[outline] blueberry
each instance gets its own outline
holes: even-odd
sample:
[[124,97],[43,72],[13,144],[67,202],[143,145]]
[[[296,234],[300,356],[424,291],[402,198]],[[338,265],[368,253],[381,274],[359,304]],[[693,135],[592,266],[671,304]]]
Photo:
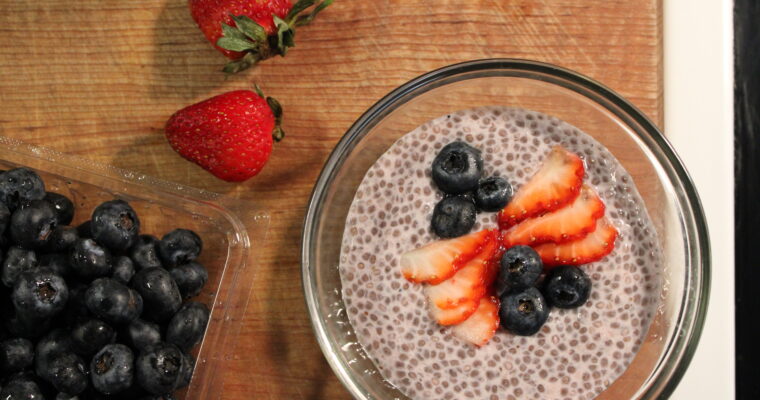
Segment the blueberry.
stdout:
[[503,178],[497,176],[493,176],[484,179],[479,182],[478,187],[475,193],[475,204],[479,210],[489,212],[495,212],[504,208],[511,199],[513,194],[513,189],[509,182]]
[[127,285],[135,274],[135,269],[132,261],[129,257],[121,256],[117,258],[113,268],[111,278],[123,284]]
[[0,235],[6,232],[6,230],[10,222],[11,216],[11,212],[5,204],[0,202]]
[[437,186],[444,192],[450,194],[459,194],[469,192],[476,189],[483,170],[483,161],[480,151],[465,143],[460,141],[456,141],[444,146],[434,159],[432,166],[432,177]]
[[196,262],[190,262],[188,263],[177,267],[169,271],[171,276],[175,281],[183,297],[186,298],[197,296],[205,285],[208,280],[208,272],[204,266]]
[[588,300],[592,285],[591,280],[583,270],[575,266],[560,266],[552,269],[548,274],[544,282],[544,294],[549,304],[557,308],[566,309],[576,308],[582,305]]
[[5,286],[12,287],[21,273],[35,269],[38,267],[38,260],[35,252],[31,250],[26,250],[16,246],[9,248],[5,259],[2,266],[2,271],[0,271],[0,278]]
[[11,238],[14,243],[29,249],[40,249],[45,247],[53,232],[57,224],[55,210],[51,204],[42,200],[32,200],[26,207],[20,208],[13,212],[11,216],[9,228]]
[[106,248],[101,246],[92,239],[84,239],[80,238],[71,249],[69,261],[73,271],[79,276],[85,279],[93,279],[110,275],[113,261],[111,254]]
[[87,220],[76,227],[79,237],[84,238],[92,238],[91,224],[91,220]]
[[45,196],[45,187],[43,182],[37,173],[27,168],[18,168],[0,173],[0,200],[12,211],[16,209],[21,202],[33,200],[42,200]]
[[92,377],[92,382],[95,389],[104,394],[112,394],[121,392],[132,386],[134,373],[134,355],[128,347],[122,344],[111,344],[103,347],[92,359],[90,365],[90,369]]
[[122,200],[112,200],[101,204],[94,209],[92,216],[91,231],[94,239],[100,244],[114,251],[123,251],[128,249],[136,241],[140,227],[140,222],[135,212],[129,204]]
[[176,389],[178,385],[183,380],[183,353],[178,347],[172,344],[164,343],[160,343],[153,346],[148,350],[140,353],[135,365],[137,383],[144,389],[150,393],[155,394],[160,394],[169,393]]
[[45,267],[50,269],[54,272],[63,277],[66,277],[70,275],[72,271],[69,262],[69,257],[64,253],[49,253],[40,255],[38,263],[40,267]]
[[531,247],[527,246],[519,245],[510,248],[504,252],[500,261],[500,269],[495,283],[495,287],[497,296],[501,296],[509,292],[521,290],[536,284],[543,270],[543,264],[539,255]]
[[202,242],[199,236],[195,232],[185,229],[176,229],[163,236],[158,246],[159,256],[165,265],[172,267],[193,261],[200,255],[202,248]]
[[43,198],[52,205],[55,211],[57,220],[59,225],[69,225],[73,219],[75,208],[73,203],[67,196],[52,192],[47,192]]
[[176,283],[168,272],[161,268],[147,268],[138,272],[132,279],[132,285],[136,291],[140,294],[145,302],[145,315],[149,318],[157,322],[163,322],[169,320],[177,311],[180,307],[182,302],[182,298]]
[[501,326],[514,334],[524,336],[529,336],[537,333],[546,321],[549,314],[549,307],[544,298],[537,288],[531,287],[523,291],[510,293],[501,298],[501,304],[499,312]]
[[87,307],[86,302],[86,292],[89,287],[89,285],[72,281],[70,279],[70,294],[68,303],[64,312],[64,322],[70,326],[83,322],[91,318],[92,314]]
[[45,251],[53,253],[66,252],[75,245],[79,238],[79,236],[76,228],[68,226],[57,226],[51,234],[44,248]]
[[71,331],[71,345],[74,352],[84,357],[89,357],[106,345],[114,342],[116,338],[116,332],[109,324],[97,319],[91,319],[79,323],[74,326]]
[[204,304],[196,302],[188,302],[183,305],[172,318],[167,326],[166,339],[167,342],[175,344],[185,351],[189,350],[202,339],[208,322],[210,313],[208,307]]
[[176,389],[181,389],[188,386],[192,378],[195,366],[195,361],[192,356],[186,353],[183,353],[182,365],[180,377],[178,381]]
[[445,197],[435,206],[431,222],[431,226],[436,235],[442,238],[455,238],[467,234],[471,230],[475,223],[476,215],[476,209],[472,201],[460,196]]
[[78,394],[84,391],[88,385],[88,370],[84,361],[77,355],[73,353],[65,353],[50,359],[47,370],[43,371],[43,375],[39,375],[54,386],[56,390],[71,394]]
[[92,282],[85,294],[85,303],[90,311],[104,321],[111,324],[126,324],[137,318],[143,312],[143,300],[137,292],[122,284],[110,278],[99,278]]
[[0,368],[5,374],[15,372],[21,371],[34,364],[34,344],[29,340],[22,338],[14,338],[0,342]]
[[42,338],[37,344],[35,350],[35,357],[34,362],[36,375],[43,377],[50,368],[50,362],[54,359],[66,354],[71,353],[72,348],[70,334],[66,331],[62,329],[55,329]]
[[152,346],[161,342],[161,333],[159,325],[138,318],[131,322],[124,331],[125,341],[132,346],[135,350],[144,351]]
[[8,383],[4,386],[0,392],[0,399],[5,400],[44,400],[43,395],[38,385],[32,379],[26,378],[16,378],[8,381]]
[[158,252],[159,239],[151,235],[140,235],[133,246],[129,249],[129,255],[138,269],[141,269],[153,267],[162,267],[162,265]]
[[69,297],[69,292],[65,280],[51,270],[46,268],[38,268],[38,269],[22,273],[14,285],[11,297],[15,308],[18,314],[23,315],[31,315],[40,318],[46,318],[51,317],[61,312],[65,307]]

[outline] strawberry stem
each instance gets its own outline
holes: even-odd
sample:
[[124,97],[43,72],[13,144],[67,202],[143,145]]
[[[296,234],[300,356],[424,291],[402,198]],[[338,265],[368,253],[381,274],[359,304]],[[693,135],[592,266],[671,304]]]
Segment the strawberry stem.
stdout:
[[[295,27],[307,25],[323,10],[333,2],[333,0],[324,0],[320,2],[316,0],[299,0],[291,9],[284,19],[280,18],[276,15],[272,15],[276,30],[275,34],[267,35],[263,27],[247,16],[243,15],[236,16],[230,15],[234,23],[233,27],[222,22],[222,37],[217,41],[216,45],[221,48],[232,51],[246,53],[243,57],[228,63],[223,69],[224,73],[232,74],[242,71],[261,61],[272,57],[276,55],[285,56],[289,48],[295,46]],[[316,5],[310,13],[305,13],[306,9]]]

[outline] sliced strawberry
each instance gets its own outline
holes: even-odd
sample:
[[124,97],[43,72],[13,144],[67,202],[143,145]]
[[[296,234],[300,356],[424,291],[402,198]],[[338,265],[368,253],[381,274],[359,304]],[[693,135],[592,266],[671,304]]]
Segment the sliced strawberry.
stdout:
[[488,229],[457,238],[433,242],[415,250],[409,251],[401,256],[400,264],[404,277],[408,280],[416,283],[427,282],[433,284],[439,283],[449,278],[464,264],[477,255],[491,234]]
[[532,219],[525,220],[504,233],[503,240],[506,247],[518,245],[535,245],[548,242],[561,243],[567,242],[582,238],[596,228],[596,221],[604,215],[605,205],[593,189],[584,184],[580,193],[573,202],[557,210]]
[[452,328],[452,332],[456,337],[478,346],[484,346],[494,335],[499,326],[499,318],[498,314],[499,306],[499,301],[494,296],[487,296],[480,299],[477,310],[468,318],[464,321]]
[[479,300],[468,300],[461,303],[454,308],[448,309],[442,309],[438,307],[431,301],[428,302],[434,319],[441,325],[447,326],[459,324],[468,319],[478,308],[479,304]]
[[582,160],[576,155],[569,152],[560,146],[555,146],[548,155],[539,171],[525,184],[519,190],[499,215],[499,223],[503,230],[514,225],[525,219],[560,208],[575,199],[580,189],[584,173],[584,166]]
[[491,261],[499,246],[496,231],[492,231],[483,247],[478,255],[469,261],[451,277],[436,285],[427,286],[425,290],[429,300],[438,307],[442,309],[448,309],[455,308],[461,303],[468,300],[477,300],[484,296],[486,291],[486,278],[489,271]]
[[546,243],[533,247],[541,257],[545,267],[549,267],[561,265],[578,265],[593,262],[601,259],[610,253],[614,248],[614,244],[619,232],[606,218],[602,218],[597,221],[597,226],[595,230],[584,238],[562,244]]

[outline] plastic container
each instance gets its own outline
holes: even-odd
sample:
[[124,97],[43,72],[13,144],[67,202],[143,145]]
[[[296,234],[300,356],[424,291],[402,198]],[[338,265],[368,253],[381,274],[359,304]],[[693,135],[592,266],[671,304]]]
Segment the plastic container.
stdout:
[[202,343],[193,349],[192,354],[197,358],[195,371],[189,387],[177,393],[179,399],[192,400],[205,400],[221,398],[223,391],[223,369],[220,364],[231,358],[238,340],[240,321],[246,310],[256,269],[253,249],[265,240],[269,221],[268,214],[249,205],[220,195],[168,182],[72,156],[0,136],[0,170],[26,165],[38,172],[45,182],[47,190],[70,196],[77,207],[72,226],[90,219],[91,211],[101,202],[117,198],[129,201],[141,220],[141,232],[160,237],[174,228],[186,228],[195,231],[203,240],[204,247],[199,260],[209,270],[209,281],[201,293],[193,300],[205,303],[211,310],[211,317]]

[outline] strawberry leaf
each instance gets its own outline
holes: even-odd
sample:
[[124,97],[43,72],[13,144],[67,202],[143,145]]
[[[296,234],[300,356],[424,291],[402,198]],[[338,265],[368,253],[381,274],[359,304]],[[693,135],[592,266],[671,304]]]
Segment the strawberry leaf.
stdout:
[[227,50],[240,52],[250,50],[254,50],[258,48],[257,44],[244,39],[240,39],[228,37],[221,37],[217,42],[217,46],[218,46]]
[[333,0],[326,0],[321,3],[317,5],[313,11],[309,14],[300,16],[295,20],[294,26],[301,26],[309,24],[317,15],[320,12],[333,3]]
[[235,39],[244,40],[246,39],[246,37],[241,31],[236,28],[231,26],[224,23],[222,23],[222,28],[223,36],[226,37]]
[[274,21],[277,28],[277,46],[279,50],[281,56],[285,56],[289,47],[295,47],[294,38],[295,33],[291,26],[285,21],[273,14]]
[[290,11],[285,18],[285,20],[291,22],[302,12],[315,3],[315,0],[300,0],[292,7]]
[[275,118],[275,127],[272,134],[275,141],[278,142],[284,138],[285,134],[281,127],[282,117],[283,112],[282,108],[280,104],[277,100],[272,97],[267,97],[266,100],[268,104],[272,111]]
[[255,42],[262,42],[266,40],[267,36],[265,29],[260,25],[248,17],[243,15],[237,16],[231,15],[231,16],[240,32]]
[[234,74],[246,69],[250,67],[258,62],[258,56],[254,53],[247,53],[243,58],[236,60],[230,62],[226,64],[222,70],[224,72],[227,74]]

